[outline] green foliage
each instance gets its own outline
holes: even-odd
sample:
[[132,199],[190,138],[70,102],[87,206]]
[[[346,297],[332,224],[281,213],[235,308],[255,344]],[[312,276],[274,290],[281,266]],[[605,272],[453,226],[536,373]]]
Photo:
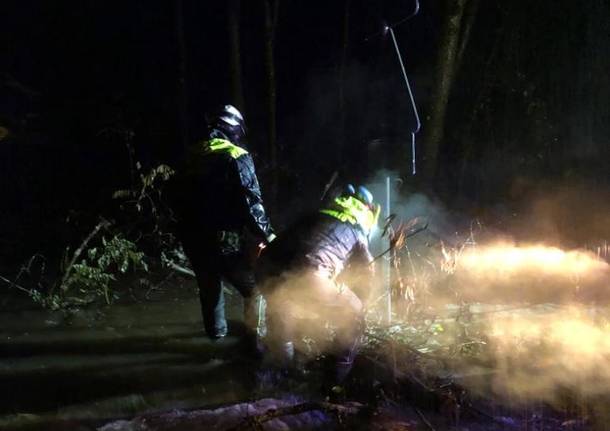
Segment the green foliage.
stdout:
[[176,173],[172,168],[167,165],[162,164],[154,168],[146,175],[141,175],[141,181],[144,186],[149,188],[153,186],[159,178],[163,181],[167,181],[172,176]]
[[[128,149],[131,180],[128,189],[118,190],[111,195],[113,199],[121,201],[119,213],[113,213],[113,221],[106,220],[104,214],[97,215],[99,221],[84,238],[78,247],[67,246],[55,280],[46,279],[44,257],[36,255],[22,269],[14,281],[0,276],[0,280],[29,295],[33,301],[51,310],[66,310],[101,301],[109,305],[119,297],[118,285],[128,283],[128,274],[140,271],[149,273],[149,264],[164,271],[163,280],[168,280],[177,270],[188,275],[187,260],[170,228],[174,220],[170,207],[163,202],[163,192],[165,184],[175,173],[169,165],[161,164],[146,172],[135,158],[135,153],[132,143],[133,133],[130,129],[110,128],[100,132],[109,139],[121,139]],[[149,292],[159,287],[144,278],[135,276],[134,283]],[[41,271],[32,271],[33,266],[40,266]],[[39,262],[43,265],[32,265]]]
[[95,261],[99,268],[106,269],[114,264],[120,273],[126,273],[130,266],[147,270],[148,268],[143,259],[144,253],[137,251],[136,244],[116,234],[109,242],[103,236],[102,241],[102,248],[90,248],[88,251],[88,256],[90,260]]
[[119,235],[113,236],[109,241],[102,237],[101,245],[97,247],[92,247],[87,250],[87,258],[83,259],[68,269],[69,273],[60,287],[60,291],[66,293],[77,289],[79,296],[89,298],[92,302],[101,297],[108,305],[118,298],[118,294],[111,289],[111,283],[117,280],[117,275],[126,274],[130,269],[148,271],[148,266],[145,261],[144,252],[138,251],[135,243],[124,238]]
[[[130,272],[143,271],[148,273],[151,256],[146,256],[142,249],[158,251],[161,267],[167,267],[168,262],[179,261],[180,254],[174,237],[164,229],[170,223],[171,213],[168,207],[163,204],[162,196],[163,186],[174,174],[174,170],[169,166],[161,164],[144,173],[140,164],[136,162],[134,171],[140,181],[133,181],[131,189],[115,191],[112,198],[125,200],[121,206],[125,215],[124,221],[113,228],[109,240],[104,235],[100,240],[89,242],[90,238],[96,236],[99,229],[96,228],[74,253],[70,263],[64,263],[64,275],[54,291],[39,301],[44,305],[53,308],[86,304],[102,300],[107,304],[111,304],[120,296],[115,287],[120,279]],[[146,285],[150,289],[150,284],[139,283],[140,287]],[[139,238],[132,242],[129,238]]]
[[64,300],[61,295],[55,294],[44,294],[38,290],[32,289],[28,292],[33,301],[43,306],[43,307],[54,311],[67,308],[67,304]]
[[172,268],[177,265],[182,267],[186,265],[186,259],[170,227],[174,222],[173,214],[170,207],[165,203],[163,194],[166,182],[171,179],[175,172],[170,166],[163,164],[153,168],[147,173],[142,173],[139,162],[136,166],[139,176],[139,183],[129,190],[118,190],[113,195],[113,199],[123,199],[122,208],[126,214],[131,214],[129,227],[125,225],[125,229],[131,232],[140,239],[140,245],[152,252],[164,268]]
[[[169,180],[176,172],[166,164],[161,164],[156,167],[151,169],[148,173],[139,172],[140,183],[135,188],[124,190],[118,190],[114,192],[112,197],[115,199],[126,199],[133,204],[138,212],[143,212],[148,206],[153,216],[158,217],[158,209],[160,198],[162,194],[162,184]],[[138,172],[141,166],[138,164]]]
[[53,310],[68,310],[102,300],[108,305],[120,297],[113,284],[129,272],[142,271],[148,271],[148,266],[145,254],[138,249],[135,243],[123,237],[120,233],[116,233],[109,239],[102,237],[98,245],[86,248],[86,256],[78,261],[82,248],[75,251],[71,263],[65,264],[64,274],[62,278],[46,292],[36,289],[32,289],[27,292],[33,300],[44,307]]
[[161,251],[160,258],[161,265],[165,268],[172,268],[176,265],[182,267],[186,267],[188,264],[188,259],[185,254],[181,247],[177,246],[167,247]]

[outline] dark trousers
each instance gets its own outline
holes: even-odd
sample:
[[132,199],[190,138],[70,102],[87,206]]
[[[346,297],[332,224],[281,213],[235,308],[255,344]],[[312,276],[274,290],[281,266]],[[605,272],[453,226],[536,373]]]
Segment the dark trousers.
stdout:
[[247,326],[255,330],[258,318],[257,313],[258,296],[255,291],[255,279],[253,270],[247,258],[241,251],[231,252],[222,251],[216,244],[216,238],[201,238],[197,240],[185,237],[182,241],[185,252],[190,261],[197,279],[204,326],[206,333],[213,338],[221,337],[227,334],[227,324],[225,314],[225,303],[223,285],[226,281],[235,288],[244,298],[244,313]]

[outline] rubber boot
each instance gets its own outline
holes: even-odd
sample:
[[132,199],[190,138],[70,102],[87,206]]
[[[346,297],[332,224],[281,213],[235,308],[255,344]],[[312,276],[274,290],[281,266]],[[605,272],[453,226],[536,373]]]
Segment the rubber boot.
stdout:
[[249,297],[244,299],[244,318],[246,327],[260,338],[264,338],[267,334],[266,319],[266,301],[260,293],[256,292]]
[[267,330],[265,317],[266,303],[262,295],[257,293],[249,297],[244,299],[244,320],[248,335],[248,341],[250,350],[260,359],[264,356],[267,350],[264,341],[264,339],[267,334]]

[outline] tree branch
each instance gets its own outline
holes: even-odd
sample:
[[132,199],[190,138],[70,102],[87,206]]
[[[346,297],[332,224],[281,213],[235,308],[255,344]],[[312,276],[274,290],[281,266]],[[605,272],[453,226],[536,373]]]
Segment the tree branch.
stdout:
[[171,267],[170,268],[179,273],[192,277],[196,277],[195,273],[190,269],[188,268],[183,267],[179,265],[174,262],[170,262],[167,264]]
[[86,248],[90,241],[103,229],[108,228],[111,224],[110,222],[102,218],[101,220],[83,241],[74,253],[69,263],[66,268],[63,276],[58,286],[64,285],[68,278],[71,272],[73,267],[77,261],[80,256]]
[[358,403],[354,403],[347,406],[325,402],[305,402],[303,403],[274,409],[270,409],[261,414],[253,416],[247,418],[229,431],[242,431],[248,429],[253,429],[255,430],[262,429],[262,424],[277,418],[285,416],[297,415],[309,411],[321,411],[339,416],[344,415],[352,415],[360,413],[364,406]]
[[3,281],[13,287],[19,290],[29,294],[32,294],[32,290],[25,288],[19,285],[13,281],[2,276],[0,276],[0,281]]

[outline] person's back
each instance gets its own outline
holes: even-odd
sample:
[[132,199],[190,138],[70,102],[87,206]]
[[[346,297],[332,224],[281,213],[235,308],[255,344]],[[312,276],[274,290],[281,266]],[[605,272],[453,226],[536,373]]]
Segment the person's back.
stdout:
[[259,262],[260,273],[267,272],[266,276],[273,275],[277,276],[286,271],[296,271],[308,268],[328,277],[332,278],[340,273],[348,261],[355,259],[367,260],[369,256],[368,251],[368,241],[361,229],[354,225],[342,222],[326,214],[317,212],[302,218],[266,248]]
[[228,151],[214,151],[206,150],[211,141],[203,141],[198,144],[198,152],[191,155],[182,173],[178,174],[174,186],[176,217],[190,229],[193,235],[197,232],[240,231],[247,227],[255,234],[261,231],[269,231],[269,223],[263,213],[264,220],[254,214],[249,199],[250,190],[254,185],[258,190],[252,157],[246,152],[235,154]]

